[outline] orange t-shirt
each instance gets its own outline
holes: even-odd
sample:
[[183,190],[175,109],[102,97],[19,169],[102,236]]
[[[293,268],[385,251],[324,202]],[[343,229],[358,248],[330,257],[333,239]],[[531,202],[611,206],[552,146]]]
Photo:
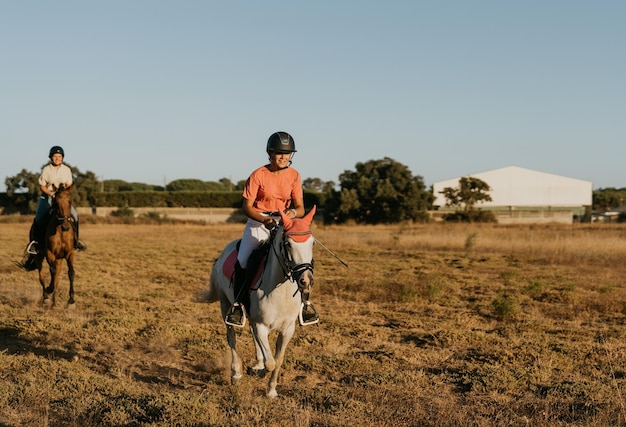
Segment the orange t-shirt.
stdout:
[[283,211],[289,208],[291,203],[292,199],[303,198],[303,190],[301,177],[298,171],[290,167],[284,169],[278,174],[271,173],[267,165],[259,168],[252,172],[247,181],[242,195],[245,199],[254,201],[253,206],[260,212],[272,212]]

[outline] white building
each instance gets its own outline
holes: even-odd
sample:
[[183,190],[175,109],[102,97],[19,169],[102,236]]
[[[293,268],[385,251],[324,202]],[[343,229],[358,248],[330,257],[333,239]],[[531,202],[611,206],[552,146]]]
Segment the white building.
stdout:
[[[476,208],[494,211],[499,223],[542,222],[572,222],[575,216],[579,218],[590,210],[592,203],[592,182],[562,176],[514,166],[502,168],[470,175],[483,181],[491,187],[490,195],[493,201],[478,204]],[[447,187],[458,188],[460,177],[434,183],[433,187],[435,199],[434,204],[436,208],[443,211],[451,209],[445,207],[446,199],[440,192]]]

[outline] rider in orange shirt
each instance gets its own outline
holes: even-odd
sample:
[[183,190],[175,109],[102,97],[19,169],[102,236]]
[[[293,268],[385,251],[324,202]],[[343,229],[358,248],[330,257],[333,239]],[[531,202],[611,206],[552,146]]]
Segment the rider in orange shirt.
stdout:
[[[302,179],[298,171],[291,167],[293,155],[296,151],[293,137],[285,132],[276,132],[268,138],[266,149],[270,163],[263,166],[252,172],[247,181],[243,193],[243,212],[248,217],[239,248],[233,281],[235,300],[225,319],[226,323],[233,326],[244,327],[244,313],[243,303],[246,293],[244,285],[248,260],[254,250],[270,238],[270,231],[280,219],[279,210],[291,218],[302,217],[305,213],[303,195]],[[302,313],[304,324],[316,323],[319,318],[312,305],[305,304]]]

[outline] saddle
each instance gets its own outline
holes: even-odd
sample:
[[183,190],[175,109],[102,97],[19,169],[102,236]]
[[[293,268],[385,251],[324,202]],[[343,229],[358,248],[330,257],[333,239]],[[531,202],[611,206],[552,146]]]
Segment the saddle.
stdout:
[[[271,245],[271,239],[262,244],[252,252],[248,260],[246,271],[246,277],[244,283],[244,287],[250,291],[258,289],[263,272],[266,264],[267,258]],[[222,272],[224,276],[230,280],[232,280],[241,240],[239,240],[235,248],[228,256],[222,267]]]
[[[46,231],[49,222],[52,218],[52,210],[50,209],[42,218],[39,224],[34,221],[31,226],[29,234],[29,242],[25,248],[23,258],[21,263],[15,263],[26,271],[34,271],[37,267],[37,251],[42,251],[44,243]],[[31,251],[31,247],[33,241],[37,242],[36,251]]]
[[[54,220],[54,212],[52,208],[43,216],[38,224],[34,220],[30,232],[30,240],[35,240],[41,244],[45,240],[48,227],[50,222]],[[76,232],[76,223],[72,220],[70,220],[70,224],[75,234]]]

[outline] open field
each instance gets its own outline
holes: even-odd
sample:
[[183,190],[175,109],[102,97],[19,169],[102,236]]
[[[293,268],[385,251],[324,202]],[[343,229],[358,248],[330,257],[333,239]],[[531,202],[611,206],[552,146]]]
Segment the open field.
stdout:
[[[0,426],[527,426],[626,426],[626,228],[606,225],[558,225],[524,226],[441,224],[398,226],[313,226],[314,236],[350,265],[347,270],[319,244],[315,249],[316,285],[311,298],[323,318],[319,326],[299,327],[288,348],[276,399],[265,398],[266,379],[245,377],[237,387],[230,384],[228,349],[218,304],[203,301],[212,262],[227,242],[240,236],[242,224],[154,223],[150,224],[94,223],[85,220],[80,231],[90,250],[77,255],[76,308],[66,309],[68,285],[65,266],[56,307],[43,308],[36,272],[23,272],[13,264],[21,258],[30,222],[0,222]],[[252,364],[254,355],[250,331],[239,332],[239,349],[247,364]]]

